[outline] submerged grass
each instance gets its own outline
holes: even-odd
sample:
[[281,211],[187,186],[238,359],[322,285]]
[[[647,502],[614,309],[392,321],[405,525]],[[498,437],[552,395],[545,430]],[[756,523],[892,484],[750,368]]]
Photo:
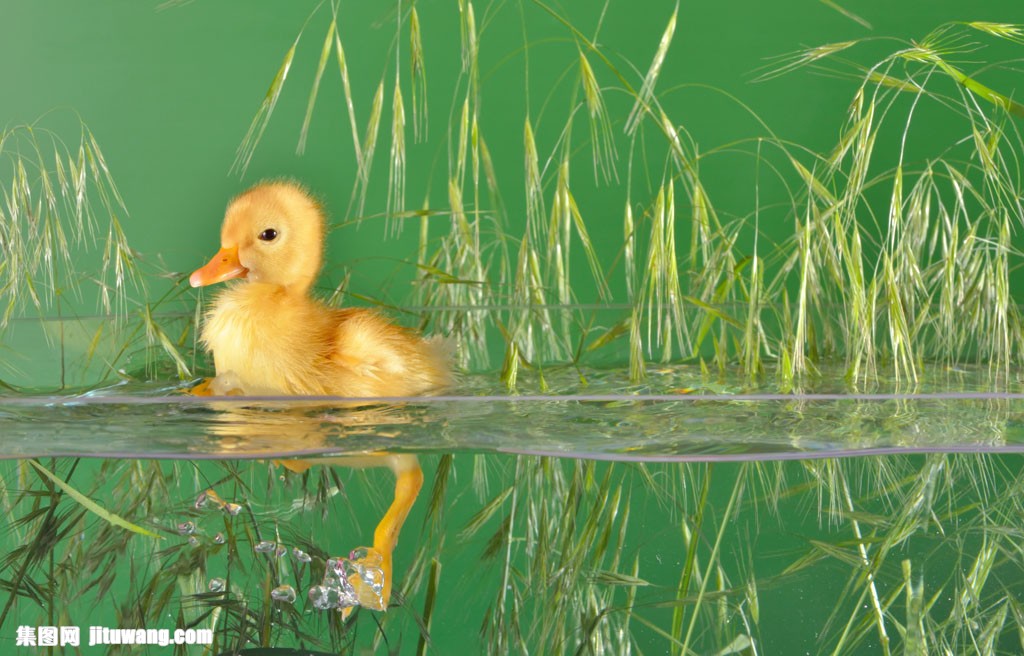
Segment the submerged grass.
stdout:
[[[427,654],[452,640],[448,626],[478,625],[480,649],[493,653],[776,653],[974,653],[1017,651],[1023,618],[1016,600],[1024,565],[1019,547],[1022,477],[1017,456],[929,455],[777,463],[655,464],[602,463],[524,456],[487,458],[494,492],[481,500],[448,482],[475,475],[472,459],[444,457],[436,462],[432,498],[406,530],[392,610],[376,618],[358,612],[348,621],[307,608],[304,591],[320,581],[327,556],[352,544],[383,505],[372,492],[388,475],[357,475],[324,465],[298,475],[255,462],[162,463],[157,461],[49,462],[53,478],[13,462],[2,470],[0,493],[13,518],[4,539],[20,541],[0,565],[7,600],[2,622],[35,625],[51,621],[85,624],[113,612],[121,626],[162,625],[161,618],[176,617],[178,625],[213,630],[215,653],[245,648],[298,646],[335,653],[357,653],[361,647],[408,644]],[[793,633],[793,609],[776,606],[798,588],[805,598],[798,621],[819,630]],[[65,491],[74,487],[101,501],[109,514],[99,521]],[[166,538],[157,542],[108,519],[115,516]],[[282,586],[291,586],[296,602],[281,602]]]

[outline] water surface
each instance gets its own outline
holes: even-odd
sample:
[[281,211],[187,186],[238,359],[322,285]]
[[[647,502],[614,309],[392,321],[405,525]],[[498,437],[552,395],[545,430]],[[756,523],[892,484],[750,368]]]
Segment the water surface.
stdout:
[[[733,375],[704,376],[696,365],[668,365],[650,369],[643,384],[630,383],[626,368],[561,368],[544,371],[544,392],[510,392],[495,374],[463,375],[457,388],[445,396],[374,400],[355,408],[350,398],[239,397],[201,398],[186,394],[187,386],[175,383],[122,383],[74,394],[0,394],[0,457],[83,456],[204,459],[344,455],[383,450],[413,453],[459,452],[541,454],[616,460],[771,459],[920,451],[1024,451],[1024,386],[1017,371],[995,380],[987,367],[931,367],[913,388],[883,378],[865,391],[845,385],[841,367],[825,367],[800,392],[782,392],[772,371],[756,381]],[[536,376],[520,378],[520,391],[543,388]]]

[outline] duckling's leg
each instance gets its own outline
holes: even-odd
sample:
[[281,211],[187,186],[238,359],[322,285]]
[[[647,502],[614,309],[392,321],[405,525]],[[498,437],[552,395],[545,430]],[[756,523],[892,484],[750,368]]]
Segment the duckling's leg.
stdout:
[[[387,467],[393,471],[396,477],[394,498],[387,511],[376,527],[372,547],[360,547],[353,550],[347,562],[348,582],[352,587],[360,605],[372,610],[387,611],[393,584],[393,553],[398,541],[400,531],[417,497],[423,482],[423,474],[415,454],[383,454],[378,455],[337,457],[308,460],[283,460],[275,462],[294,472],[302,472],[315,464],[329,464],[353,468]],[[350,607],[342,609],[342,617],[346,619],[354,608]]]
[[[367,460],[370,466],[387,466],[395,473],[396,481],[394,498],[389,508],[375,529],[373,547],[356,549],[353,553],[358,555],[352,562],[358,572],[359,567],[378,568],[383,575],[383,585],[379,587],[379,592],[367,581],[357,574],[350,576],[349,581],[355,590],[361,605],[374,610],[386,611],[389,603],[393,581],[392,555],[398,541],[399,533],[422,487],[423,474],[415,455],[399,454],[352,460]],[[343,612],[343,617],[347,617],[352,609],[347,607]]]

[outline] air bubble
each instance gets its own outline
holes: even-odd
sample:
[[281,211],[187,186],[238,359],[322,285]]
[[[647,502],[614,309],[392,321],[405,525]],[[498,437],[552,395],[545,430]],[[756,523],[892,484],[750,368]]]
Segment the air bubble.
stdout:
[[295,602],[296,598],[296,593],[293,587],[289,585],[282,585],[275,588],[271,591],[271,596],[273,600],[291,604]]
[[314,607],[321,610],[327,610],[362,605],[375,610],[384,610],[386,606],[383,596],[386,578],[382,566],[382,555],[375,550],[363,548],[352,551],[349,558],[332,558],[327,560],[322,584],[309,589],[309,599]]

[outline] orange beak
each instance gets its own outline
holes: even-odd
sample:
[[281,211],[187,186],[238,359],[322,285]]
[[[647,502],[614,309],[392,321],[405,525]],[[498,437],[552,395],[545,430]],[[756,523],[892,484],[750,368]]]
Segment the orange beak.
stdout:
[[236,278],[245,278],[249,270],[241,265],[238,256],[238,248],[236,247],[222,248],[206,265],[192,273],[189,280],[192,287],[199,287],[217,283]]

